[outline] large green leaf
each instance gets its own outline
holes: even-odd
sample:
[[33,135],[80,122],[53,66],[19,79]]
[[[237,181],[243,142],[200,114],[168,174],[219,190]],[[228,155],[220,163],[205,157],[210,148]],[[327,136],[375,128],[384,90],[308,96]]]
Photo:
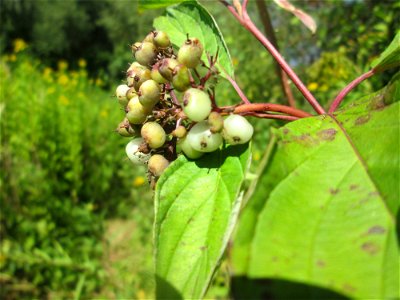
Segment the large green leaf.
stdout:
[[373,299],[398,298],[399,277],[398,252],[395,228],[395,218],[399,204],[399,101],[399,80],[384,90],[349,106],[333,116],[322,116],[303,119],[289,124],[274,133],[277,140],[274,152],[249,202],[241,215],[231,254],[235,275],[253,278],[276,278],[297,281],[331,289],[352,297]]
[[202,59],[207,62],[206,52],[215,57],[218,50],[218,63],[221,69],[223,77],[225,71],[232,77],[234,72],[229,52],[218,26],[214,19],[205,8],[195,1],[190,1],[188,2],[184,2],[178,5],[169,7],[164,16],[159,17],[154,20],[154,26],[157,30],[161,30],[167,32],[171,39],[172,43],[178,47],[182,46],[187,37],[187,33],[191,37],[197,37],[203,45],[205,50]]
[[250,158],[250,151],[247,144],[228,148],[207,155],[197,161],[188,161],[184,156],[180,156],[168,169],[160,179],[157,185],[155,197],[156,211],[155,232],[157,291],[157,298],[174,299],[181,297],[195,299],[201,298],[205,292],[220,258],[224,251],[231,232],[236,221],[242,198],[239,194],[240,189]]
[[371,63],[371,67],[372,67],[376,70],[383,70],[400,66],[400,30],[396,35],[394,39],[385,51],[375,60]]
[[187,0],[139,0],[138,3],[138,8],[140,12],[151,9],[157,9],[172,5],[185,1]]

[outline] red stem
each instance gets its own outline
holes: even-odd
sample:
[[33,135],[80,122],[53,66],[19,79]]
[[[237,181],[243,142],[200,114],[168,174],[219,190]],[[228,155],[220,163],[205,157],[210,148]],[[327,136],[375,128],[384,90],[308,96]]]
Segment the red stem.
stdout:
[[235,107],[233,112],[237,114],[242,113],[258,112],[262,112],[269,111],[282,113],[293,116],[299,118],[303,118],[312,116],[311,114],[295,108],[283,105],[270,103],[252,103],[250,104],[246,104],[240,105]]
[[295,121],[299,119],[298,117],[283,115],[275,114],[257,113],[242,113],[241,115],[251,116],[260,118],[275,119],[283,120],[288,121]]
[[225,72],[225,75],[228,80],[234,88],[237,93],[244,103],[249,104],[251,103],[246,96],[234,79],[227,74],[227,72]]
[[311,93],[302,82],[294,71],[290,67],[288,64],[272,44],[261,32],[255,25],[251,20],[248,15],[247,11],[243,11],[243,16],[241,17],[229,3],[223,0],[220,0],[222,4],[224,4],[240,23],[259,40],[262,45],[266,48],[292,81],[318,114],[325,114],[326,112]]
[[350,83],[337,95],[329,109],[328,113],[333,113],[344,99],[346,95],[358,85],[366,79],[374,75],[376,70],[372,69],[355,79]]

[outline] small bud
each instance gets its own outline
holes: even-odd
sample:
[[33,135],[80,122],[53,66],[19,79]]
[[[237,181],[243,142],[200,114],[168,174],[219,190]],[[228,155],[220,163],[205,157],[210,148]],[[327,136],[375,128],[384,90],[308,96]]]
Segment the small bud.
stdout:
[[145,107],[149,109],[151,109],[159,102],[161,93],[159,84],[155,81],[151,79],[146,81],[140,86],[139,91],[139,100],[141,104]]
[[162,61],[160,61],[153,65],[151,72],[151,78],[160,84],[164,84],[168,82],[168,80],[166,79],[160,74],[159,69],[161,62]]
[[135,136],[136,133],[134,128],[132,127],[127,118],[125,118],[118,126],[116,131],[122,136],[125,137],[131,137]]
[[170,58],[166,58],[162,60],[159,67],[159,71],[162,76],[169,81],[172,81],[173,73],[175,67],[179,65],[179,63],[176,59]]
[[186,136],[187,132],[186,128],[183,126],[181,125],[177,127],[172,133],[172,135],[178,138],[182,138]]

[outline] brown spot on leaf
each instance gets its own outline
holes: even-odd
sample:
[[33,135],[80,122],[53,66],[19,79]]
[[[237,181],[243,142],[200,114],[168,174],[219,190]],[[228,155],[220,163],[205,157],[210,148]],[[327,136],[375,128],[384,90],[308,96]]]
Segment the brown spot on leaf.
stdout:
[[277,256],[273,256],[272,258],[272,262],[277,262],[278,261],[278,257]]
[[326,265],[326,263],[322,260],[317,260],[316,265],[321,268],[324,268]]
[[379,97],[372,103],[372,107],[370,107],[374,110],[381,110],[385,108],[385,104],[382,96],[381,94],[380,97]]
[[386,231],[387,230],[383,227],[379,225],[374,225],[376,226],[372,226],[368,231],[368,234],[371,235],[375,235],[375,234],[379,235],[380,234],[384,234]]
[[353,191],[354,190],[358,188],[359,186],[356,184],[352,184],[351,186],[350,184],[349,190]]
[[331,193],[329,194],[336,195],[339,191],[339,189],[330,188],[329,192]]
[[355,121],[355,125],[361,125],[367,123],[370,119],[370,114],[362,116],[361,116],[356,119]]
[[206,246],[201,246],[199,249],[202,251],[204,251],[208,249],[208,247]]
[[284,127],[283,132],[285,134],[287,134],[291,131],[289,129],[285,128]]
[[333,128],[329,128],[318,132],[317,135],[317,136],[323,140],[327,141],[331,141],[335,139],[335,136],[337,132],[338,131]]
[[371,255],[375,255],[380,250],[379,246],[372,242],[366,242],[362,244],[361,249]]
[[379,192],[377,191],[371,191],[373,192],[369,192],[368,196],[371,197],[380,195],[379,194]]
[[355,292],[356,290],[356,288],[350,284],[346,283],[344,284],[342,285],[344,286],[342,286],[344,290],[350,293]]

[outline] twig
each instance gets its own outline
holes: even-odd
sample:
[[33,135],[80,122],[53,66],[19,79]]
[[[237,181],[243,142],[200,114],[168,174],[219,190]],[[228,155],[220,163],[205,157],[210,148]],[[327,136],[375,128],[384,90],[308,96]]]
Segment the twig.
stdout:
[[274,119],[276,119],[288,121],[295,121],[299,119],[298,117],[284,115],[274,114],[259,113],[253,112],[249,112],[247,113],[241,113],[241,115],[251,116],[259,118]]
[[267,50],[273,57],[293,82],[306,99],[311,105],[318,114],[325,114],[326,112],[296,74],[276,49],[271,43],[261,32],[255,25],[251,20],[246,10],[243,15],[243,17],[240,17],[233,7],[230,4],[223,0],[219,1],[228,8],[228,9],[247,30],[252,33]]
[[[264,0],[256,0],[257,8],[258,6],[259,15],[264,27],[265,32],[267,36],[276,49],[279,51],[279,48],[272,24],[267,7]],[[287,74],[281,68],[278,63],[275,63],[276,67],[276,71],[282,85],[282,89],[288,100],[288,104],[292,107],[296,107],[294,97],[289,85],[288,78]]]
[[328,113],[333,113],[344,99],[346,95],[358,85],[366,79],[374,75],[376,70],[372,69],[371,69],[354,80],[350,83],[337,95],[329,109]]
[[249,104],[245,104],[241,105],[235,107],[233,112],[235,113],[252,112],[263,112],[268,111],[282,113],[293,116],[299,118],[303,118],[312,116],[312,115],[302,110],[291,107],[284,105],[277,104],[271,103],[253,103]]
[[229,76],[227,72],[225,72],[225,75],[228,80],[234,88],[237,93],[241,99],[244,103],[249,104],[251,103],[246,96],[237,83],[233,78]]

